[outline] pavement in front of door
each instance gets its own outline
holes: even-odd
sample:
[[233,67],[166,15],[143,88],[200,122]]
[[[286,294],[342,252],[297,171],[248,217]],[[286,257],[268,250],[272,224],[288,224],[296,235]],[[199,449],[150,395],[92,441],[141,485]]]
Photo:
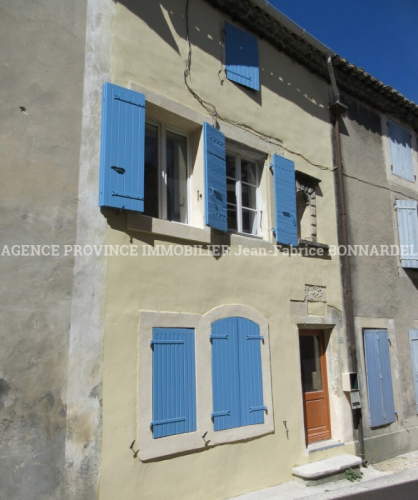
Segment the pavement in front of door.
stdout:
[[296,481],[291,481],[277,486],[236,497],[229,500],[295,500],[300,499],[319,500],[346,499],[350,498],[357,499],[376,498],[381,499],[396,498],[396,490],[401,485],[411,483],[410,493],[401,493],[402,500],[414,500],[418,499],[418,477],[418,450],[376,464],[370,465],[366,468],[359,468],[363,475],[361,480],[352,483],[345,479],[326,483],[321,485],[308,487]]

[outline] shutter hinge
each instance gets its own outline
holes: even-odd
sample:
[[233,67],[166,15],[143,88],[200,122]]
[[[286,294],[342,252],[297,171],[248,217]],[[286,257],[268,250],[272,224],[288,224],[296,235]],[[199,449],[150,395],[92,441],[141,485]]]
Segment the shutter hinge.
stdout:
[[150,423],[150,427],[153,427],[158,425],[162,425],[166,424],[179,422],[187,420],[184,418],[186,417],[179,417],[175,418],[167,419],[163,420],[151,421]]
[[184,344],[184,340],[151,340],[150,343],[151,348],[154,344]]
[[230,410],[225,410],[227,411],[223,411],[215,412],[211,413],[211,418],[225,416],[230,416]]
[[264,342],[264,336],[258,335],[247,335],[246,338],[248,340],[263,340]]
[[229,335],[227,334],[223,335],[210,335],[210,340],[217,339],[228,339],[229,337]]
[[145,199],[142,197],[138,197],[129,195],[125,193],[118,193],[113,191],[112,194],[112,196],[119,197],[136,200],[142,201]]
[[255,407],[251,407],[249,408],[249,412],[262,411],[267,411],[267,406],[257,406]]

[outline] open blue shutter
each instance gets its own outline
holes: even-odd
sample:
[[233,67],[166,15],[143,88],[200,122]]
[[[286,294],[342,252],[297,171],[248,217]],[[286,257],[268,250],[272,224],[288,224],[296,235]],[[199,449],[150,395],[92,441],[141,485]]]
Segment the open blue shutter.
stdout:
[[366,364],[366,370],[370,418],[370,427],[376,427],[386,425],[395,421],[395,414],[392,383],[389,348],[389,342],[386,330],[364,330],[364,340]]
[[275,231],[277,243],[295,246],[298,246],[297,223],[296,194],[295,167],[294,162],[274,153],[273,159],[275,205],[275,222],[276,226]]
[[410,329],[409,332],[410,346],[411,352],[411,356],[413,375],[413,379],[415,394],[416,408],[416,412],[418,415],[418,329]]
[[103,206],[143,212],[144,208],[144,153],[145,131],[145,95],[109,83],[105,83],[103,88],[101,149],[100,180],[100,188],[99,205]]
[[250,88],[258,91],[260,89],[259,78],[258,41],[256,37],[232,25],[225,23],[225,30],[226,60],[226,75],[228,79]]
[[260,330],[259,325],[247,319],[237,317],[238,327],[239,359],[241,420],[241,426],[264,423],[264,412],[267,408],[263,405],[263,391],[262,378],[261,355],[261,343],[263,339],[260,335]]
[[392,169],[393,174],[404,179],[414,182],[415,181],[411,145],[411,138],[410,131],[389,119],[388,124],[388,128],[390,148],[390,153]]
[[240,396],[239,373],[237,323],[236,318],[226,318],[213,323],[211,332],[212,352],[212,378],[213,400],[213,411],[212,416],[214,423],[214,430],[218,431],[240,426]]
[[223,133],[205,122],[203,126],[204,142],[204,157],[205,179],[205,201],[206,225],[210,226],[223,232],[227,232],[228,228],[227,221],[227,199],[226,178],[225,137]]
[[196,430],[196,394],[195,371],[195,342],[193,329],[167,328],[154,328],[151,344],[153,351],[153,375],[152,380],[153,420],[151,424],[154,439],[177,434],[191,432]]
[[409,200],[396,200],[396,204],[398,227],[401,261],[402,268],[418,268],[418,227],[417,202]]

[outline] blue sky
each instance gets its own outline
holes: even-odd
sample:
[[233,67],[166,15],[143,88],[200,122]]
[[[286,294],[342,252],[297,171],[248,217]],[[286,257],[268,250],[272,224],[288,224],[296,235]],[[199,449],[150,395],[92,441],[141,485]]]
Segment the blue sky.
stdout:
[[269,0],[271,4],[338,54],[400,92],[407,98],[418,104],[418,0]]

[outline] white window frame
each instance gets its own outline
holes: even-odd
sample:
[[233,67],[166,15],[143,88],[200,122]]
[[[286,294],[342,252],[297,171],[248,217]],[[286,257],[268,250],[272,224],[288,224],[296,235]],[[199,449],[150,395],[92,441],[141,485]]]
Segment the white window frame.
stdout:
[[[226,156],[235,156],[235,164],[236,178],[233,179],[227,175],[226,179],[234,180],[235,182],[236,189],[235,193],[237,202],[236,206],[237,210],[237,230],[227,228],[229,232],[246,236],[258,237],[261,238],[262,232],[262,218],[261,201],[260,188],[261,172],[264,162],[264,157],[259,154],[244,150],[227,142],[226,147]],[[242,204],[242,190],[241,169],[241,159],[255,163],[256,167],[256,233],[247,233],[242,230],[242,215],[243,211]],[[251,185],[251,184],[244,182],[246,184]]]
[[159,212],[158,217],[159,219],[168,220],[167,215],[167,169],[166,136],[166,132],[169,131],[186,138],[186,171],[187,179],[186,183],[187,201],[187,209],[186,214],[187,218],[187,222],[172,221],[182,224],[189,225],[191,224],[190,204],[190,167],[191,163],[190,140],[190,134],[174,127],[168,126],[161,122],[146,118],[146,123],[153,126],[157,127],[158,133],[158,191],[159,199],[158,210]]

